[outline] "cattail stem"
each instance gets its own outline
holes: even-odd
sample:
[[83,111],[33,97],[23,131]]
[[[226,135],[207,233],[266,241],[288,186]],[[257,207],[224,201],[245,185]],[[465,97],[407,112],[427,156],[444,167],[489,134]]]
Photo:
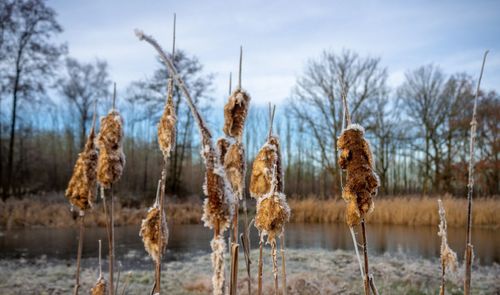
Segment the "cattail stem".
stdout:
[[445,271],[446,267],[444,259],[441,259],[441,270],[442,268],[441,276],[441,280],[440,293],[438,294],[442,295],[445,295]]
[[274,282],[275,294],[278,295],[279,295],[279,290],[278,275],[277,256],[277,249],[276,240],[273,240],[271,243],[271,250],[272,258],[273,270]]
[[103,204],[106,223],[106,227],[108,242],[108,247],[109,251],[108,254],[109,273],[110,293],[114,292],[113,291],[113,274],[112,255],[112,246],[111,248],[112,242],[112,231],[111,229],[112,225],[110,215],[108,211],[108,205],[106,201],[105,190],[103,186],[101,186],[101,196],[103,200]]
[[102,253],[101,255],[102,241],[100,240],[98,240],[99,248],[98,267],[99,265],[99,279],[102,278]]
[[[347,100],[347,91],[345,83],[343,83],[339,78],[339,82],[343,85],[341,85],[341,95],[343,106],[343,111],[345,118],[345,120],[348,127],[351,123],[351,114],[350,116]],[[344,122],[344,117],[343,120]]]
[[369,295],[370,293],[369,278],[369,273],[368,256],[367,249],[366,232],[365,223],[364,219],[361,221],[362,235],[364,262],[364,278],[363,276],[364,284],[364,289],[365,295]]
[[282,263],[282,293],[283,295],[287,295],[287,291],[286,274],[286,268],[285,249],[285,233],[284,230],[280,237],[280,251]]
[[243,247],[246,265],[248,283],[247,281],[248,294],[250,295],[252,294],[251,289],[251,269],[250,250],[251,246],[250,245],[250,229],[252,221],[248,224],[247,217],[247,213],[246,202],[244,198],[243,203],[244,214],[245,218],[244,231],[245,232],[240,235],[240,239]]
[[73,295],[77,295],[79,290],[80,284],[80,269],[81,259],[83,248],[84,228],[84,211],[80,210],[79,213],[79,231],[78,248],[77,252],[76,273],[76,280]]
[[472,203],[474,180],[474,167],[475,163],[474,154],[474,149],[476,138],[476,134],[477,122],[476,118],[478,95],[479,97],[480,86],[483,74],[486,58],[489,51],[487,50],[484,54],[479,78],[478,82],[474,101],[473,114],[471,122],[470,141],[469,157],[468,182],[468,191],[467,198],[468,202],[467,213],[467,221],[466,244],[465,261],[466,263],[465,268],[464,291],[464,295],[470,295],[471,271],[473,247],[471,242],[472,220]]
[[378,289],[377,289],[372,275],[370,275],[369,279],[370,287],[374,295],[379,295]]
[[358,248],[358,245],[353,226],[349,227],[352,239],[353,240],[353,244],[358,262],[360,270],[361,275],[364,280],[364,275],[362,263]]
[[110,207],[110,231],[109,252],[109,271],[110,295],[114,295],[114,279],[113,281],[114,273],[114,196],[113,185],[111,185],[111,189],[110,190],[111,194]]
[[231,268],[230,289],[230,295],[236,295],[237,293],[237,285],[238,265],[238,258],[239,244],[235,243],[233,243],[231,249]]
[[262,233],[259,233],[259,239],[260,237],[259,246],[259,252],[258,271],[258,295],[262,295],[262,282],[263,262],[263,243],[264,245],[263,237]]

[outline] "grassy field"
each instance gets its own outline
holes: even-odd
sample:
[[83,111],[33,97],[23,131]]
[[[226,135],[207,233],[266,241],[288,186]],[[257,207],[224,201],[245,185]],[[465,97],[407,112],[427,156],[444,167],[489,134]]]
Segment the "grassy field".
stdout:
[[[18,227],[66,227],[74,225],[74,217],[66,200],[62,196],[53,198],[49,201],[32,198],[21,200],[9,198],[6,202],[0,201],[0,226],[5,228]],[[369,223],[408,225],[437,225],[439,220],[437,202],[437,197],[399,197],[379,198],[375,200],[375,209],[368,219]],[[311,197],[303,199],[290,199],[289,203],[292,211],[291,222],[300,223],[337,223],[344,222],[344,213],[345,203],[341,200],[320,200]],[[482,226],[500,225],[500,198],[478,198],[474,200],[473,224]],[[168,222],[177,224],[200,223],[202,212],[201,201],[195,200],[188,203],[167,203],[167,214]],[[464,226],[466,222],[466,199],[448,198],[443,199],[449,226]],[[139,224],[146,213],[146,208],[138,208],[128,207],[118,204],[115,208],[115,226]],[[105,226],[105,219],[101,204],[97,204],[87,215],[85,221],[88,226]]]

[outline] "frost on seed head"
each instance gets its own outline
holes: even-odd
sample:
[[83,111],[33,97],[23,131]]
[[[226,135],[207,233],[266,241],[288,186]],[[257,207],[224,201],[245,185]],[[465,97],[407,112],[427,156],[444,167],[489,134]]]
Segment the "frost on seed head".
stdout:
[[441,238],[441,244],[440,253],[442,262],[445,267],[455,273],[457,269],[457,256],[455,252],[449,247],[447,240],[447,230],[446,215],[445,211],[444,206],[441,199],[438,199],[438,203],[440,220],[438,236],[442,237]]
[[122,149],[123,131],[123,120],[118,112],[113,109],[105,117],[101,118],[101,126],[100,131],[97,137],[97,143],[99,151],[97,174],[98,181],[103,187],[108,188],[114,183],[119,180],[122,174],[125,163],[125,156]]
[[[148,211],[146,218],[142,220],[140,231],[140,236],[141,236],[146,250],[151,257],[156,261],[158,261],[165,250],[168,242],[168,231],[166,221],[163,213],[162,227],[162,231],[159,227],[160,210],[158,206],[152,206]],[[162,240],[161,244],[163,249],[160,249],[160,237]]]
[[176,132],[176,117],[173,99],[172,94],[170,93],[166,104],[164,108],[163,113],[158,124],[158,142],[161,150],[165,159],[169,158],[171,150],[175,146]]
[[224,125],[223,130],[226,135],[227,136],[240,139],[243,133],[245,122],[247,116],[250,99],[250,95],[242,89],[236,89],[230,96],[228,101],[224,107]]
[[77,206],[81,211],[91,208],[92,204],[96,196],[96,171],[98,155],[96,147],[94,142],[95,138],[95,133],[93,128],[92,128],[85,144],[84,149],[78,156],[68,187],[65,194],[72,206]]
[[106,280],[102,277],[100,277],[97,281],[95,285],[91,288],[91,295],[105,295],[107,290],[107,284]]
[[277,136],[271,136],[259,151],[253,163],[252,172],[250,182],[250,192],[252,197],[257,198],[262,197],[262,196],[271,192],[271,187],[274,180],[275,182],[277,192],[283,192],[284,187],[283,182],[281,159],[279,140]]
[[340,151],[340,155],[338,161],[339,165],[342,169],[347,171],[347,176],[346,183],[343,189],[342,194],[343,199],[348,203],[346,210],[346,221],[349,226],[358,225],[366,216],[372,212],[374,207],[373,198],[377,193],[379,185],[379,179],[374,170],[374,166],[373,157],[369,143],[364,137],[364,131],[363,127],[357,124],[350,124],[342,133],[337,141],[337,147]]

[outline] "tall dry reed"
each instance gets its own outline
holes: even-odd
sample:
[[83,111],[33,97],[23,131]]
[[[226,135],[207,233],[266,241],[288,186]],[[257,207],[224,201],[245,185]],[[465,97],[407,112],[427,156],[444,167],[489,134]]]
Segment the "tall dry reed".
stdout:
[[232,218],[234,197],[231,191],[230,185],[220,161],[219,153],[214,144],[211,133],[204,120],[193,101],[191,96],[185,84],[182,80],[170,58],[166,54],[159,44],[150,36],[145,35],[142,31],[136,30],[136,36],[141,40],[145,41],[154,47],[165,64],[170,74],[174,79],[184,96],[198,127],[201,137],[201,155],[205,165],[205,182],[203,189],[206,198],[204,204],[204,212],[202,218],[204,225],[214,230],[214,237],[211,243],[212,253],[213,277],[212,276],[213,294],[223,294],[224,290],[224,256],[225,248],[224,233],[229,226]]
[[85,211],[91,208],[95,198],[97,186],[96,175],[96,171],[98,155],[96,147],[94,142],[95,138],[95,125],[96,111],[95,109],[91,128],[85,144],[84,149],[79,155],[77,160],[70,180],[65,195],[73,207],[77,207],[79,211],[79,233],[75,281],[75,285],[73,293],[74,295],[78,295],[80,284],[80,263],[83,250],[84,224]]
[[441,238],[440,254],[441,264],[441,278],[440,295],[445,295],[445,281],[446,269],[450,270],[453,272],[455,272],[457,268],[457,256],[455,252],[449,247],[447,239],[447,229],[446,214],[443,203],[439,198],[438,202],[440,221],[438,234]]
[[[123,171],[125,163],[125,156],[123,152],[122,143],[124,135],[123,130],[123,119],[120,114],[115,108],[116,94],[116,83],[114,87],[112,108],[107,115],[101,118],[100,129],[97,139],[97,143],[99,150],[99,154],[97,170],[97,178],[101,188],[101,196],[104,202],[105,214],[109,214],[107,221],[107,228],[109,244],[109,291],[110,295],[114,294],[114,232],[114,197],[113,184],[119,180]],[[109,210],[107,207],[105,189],[110,189],[110,199]]]
[[468,202],[467,207],[467,220],[466,241],[465,264],[464,293],[466,295],[470,294],[472,260],[473,258],[472,231],[472,204],[474,181],[475,152],[474,151],[476,139],[477,119],[476,120],[477,104],[484,67],[488,51],[487,49],[484,54],[484,55],[474,101],[473,113],[470,125],[471,125],[469,148],[469,156],[468,179],[468,191],[467,198]]

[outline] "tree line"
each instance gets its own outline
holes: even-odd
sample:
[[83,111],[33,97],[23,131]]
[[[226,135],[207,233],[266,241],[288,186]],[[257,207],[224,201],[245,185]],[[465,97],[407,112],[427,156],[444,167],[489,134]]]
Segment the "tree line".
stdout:
[[[476,79],[465,73],[446,73],[436,65],[429,64],[407,71],[401,85],[392,88],[387,84],[388,71],[379,58],[362,56],[350,50],[340,52],[326,51],[308,62],[287,99],[279,106],[274,128],[280,136],[283,147],[287,195],[300,197],[311,195],[323,198],[339,197],[341,177],[336,155],[336,140],[343,127],[341,97],[343,92],[347,97],[353,121],[364,126],[376,159],[376,168],[382,184],[380,193],[384,195],[450,193],[458,196],[465,192],[467,183],[468,137]],[[68,45],[54,40],[64,30],[57,20],[57,13],[42,0],[0,0],[0,176],[2,197],[64,190],[78,153],[82,147],[92,119],[96,101],[98,115],[103,115],[111,104],[112,80],[106,61],[82,62],[68,55]],[[128,160],[118,188],[123,196],[132,201],[154,196],[162,159],[156,140],[156,125],[165,102],[168,73],[159,61],[156,70],[151,76],[133,82],[118,94],[118,106],[125,119],[125,135],[124,150]],[[199,194],[203,177],[198,137],[187,107],[176,88],[177,138],[168,170],[167,191],[180,199]],[[478,192],[483,195],[499,195],[500,185],[499,137],[500,97],[497,92],[481,89],[478,108],[477,183]],[[215,130],[222,129],[222,105],[213,104],[213,75],[205,70],[199,60],[185,51],[176,52],[175,64],[194,97],[196,103]],[[249,165],[262,144],[269,126],[266,106],[252,103],[244,139]]]

